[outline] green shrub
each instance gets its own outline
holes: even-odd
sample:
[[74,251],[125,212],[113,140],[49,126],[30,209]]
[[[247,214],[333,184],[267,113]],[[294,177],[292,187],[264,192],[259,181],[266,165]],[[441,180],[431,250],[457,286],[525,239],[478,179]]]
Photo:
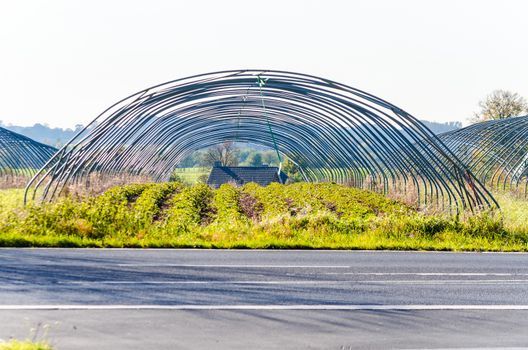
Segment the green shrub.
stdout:
[[263,206],[261,202],[256,199],[255,196],[247,192],[240,191],[238,201],[238,206],[242,214],[247,218],[254,221],[260,221],[262,214],[263,210]]
[[69,227],[68,223],[74,220],[77,216],[77,214],[81,207],[86,208],[86,204],[81,204],[69,198],[63,198],[54,203],[46,203],[39,205],[33,203],[28,205],[25,212],[25,216],[21,217],[21,222],[17,225],[17,229],[21,229],[30,234],[47,234],[52,233],[63,234],[61,233],[71,234],[75,233],[73,228]]
[[[376,193],[329,183],[296,183],[289,185],[273,184],[264,188],[253,183],[240,187],[225,185],[214,191],[203,183],[188,187],[178,183],[135,185],[112,188],[100,196],[81,199],[62,198],[52,203],[37,204],[33,203],[24,208],[1,209],[0,246],[140,247],[307,248],[416,249],[467,250],[528,250],[528,231],[523,220],[524,212],[517,213],[517,225],[510,216],[507,226],[502,216],[493,211],[466,216],[462,219],[444,214],[427,214]],[[7,205],[0,202],[0,209]]]
[[484,212],[476,215],[471,216],[467,218],[467,221],[463,223],[461,231],[466,234],[472,237],[478,237],[495,239],[496,238],[503,238],[509,235],[504,226],[504,222],[502,216],[493,214],[492,212]]
[[204,184],[198,184],[191,187],[187,187],[173,197],[171,201],[171,206],[167,213],[166,223],[167,227],[184,230],[188,230],[190,227],[198,225],[206,225],[214,220],[214,208],[210,205],[213,197],[213,192],[210,187]]
[[250,183],[243,186],[242,191],[256,199],[260,204],[262,208],[261,216],[270,216],[279,215],[285,213],[288,207],[284,193],[284,186],[276,183],[273,183],[266,187],[262,187],[254,183]]
[[93,237],[98,238],[118,232],[128,232],[132,228],[131,226],[134,222],[132,215],[131,206],[144,190],[154,185],[151,184],[135,184],[126,186],[112,188],[96,198],[88,207],[86,211],[80,213],[81,218],[89,220],[93,226]]
[[134,217],[137,228],[144,228],[151,224],[158,219],[162,211],[162,206],[170,195],[181,190],[183,186],[181,183],[167,183],[163,184],[157,184],[146,189],[142,192],[133,205]]
[[218,223],[231,224],[235,224],[243,220],[244,216],[242,215],[242,211],[239,205],[240,201],[240,191],[235,187],[229,184],[222,184],[219,189],[216,190],[213,200],[214,211],[216,214],[216,220]]

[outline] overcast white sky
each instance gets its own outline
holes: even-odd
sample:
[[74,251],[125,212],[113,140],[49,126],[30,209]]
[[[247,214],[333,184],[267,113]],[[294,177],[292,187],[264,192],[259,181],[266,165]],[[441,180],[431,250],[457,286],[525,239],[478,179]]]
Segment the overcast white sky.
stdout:
[[31,125],[38,122],[61,127],[71,127],[79,123],[86,124],[107,107],[123,97],[154,84],[199,73],[228,69],[259,68],[288,70],[321,76],[365,90],[391,102],[421,119],[440,121],[465,121],[478,109],[477,102],[494,89],[509,89],[528,98],[528,1],[481,0],[401,1],[382,0],[376,1],[269,1],[160,1],[93,1],[66,0],[62,1],[0,1],[0,121],[17,125]]

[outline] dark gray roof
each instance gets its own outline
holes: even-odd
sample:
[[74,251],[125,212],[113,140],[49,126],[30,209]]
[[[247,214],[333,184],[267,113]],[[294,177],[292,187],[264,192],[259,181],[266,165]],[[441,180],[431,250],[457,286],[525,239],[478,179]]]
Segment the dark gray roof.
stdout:
[[[262,186],[266,186],[273,182],[279,182],[278,171],[278,167],[234,167],[214,166],[208,179],[207,184],[215,188],[216,188],[225,183],[234,183],[238,185],[242,185],[250,182],[254,182]],[[281,172],[281,177],[282,183],[285,183],[287,179],[287,175]]]

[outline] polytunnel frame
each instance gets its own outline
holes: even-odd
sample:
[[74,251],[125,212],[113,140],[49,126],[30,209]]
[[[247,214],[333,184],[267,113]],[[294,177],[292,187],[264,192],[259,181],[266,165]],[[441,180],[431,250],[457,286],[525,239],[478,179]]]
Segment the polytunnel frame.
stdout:
[[54,147],[41,143],[30,138],[0,126],[0,176],[20,176],[27,177],[32,176],[42,168],[52,157],[58,151]]
[[524,195],[528,196],[528,115],[479,122],[460,129],[453,130],[437,136],[467,165],[481,182],[487,184],[490,188],[506,190],[517,190],[524,184]]
[[167,180],[174,166],[190,153],[225,141],[235,141],[255,143],[276,149],[277,153],[286,156],[301,167],[304,176],[310,181],[334,181],[362,187],[369,181],[373,190],[380,186],[384,194],[400,182],[413,184],[418,192],[417,200],[426,204],[434,198],[440,203],[456,210],[496,205],[492,196],[457,158],[434,134],[415,118],[401,109],[373,95],[340,83],[311,75],[282,71],[250,69],[206,73],[171,81],[142,90],[119,101],[105,110],[67,143],[26,186],[25,201],[31,188],[33,198],[42,186],[42,200],[51,200],[69,184],[82,182],[90,173],[115,174],[127,173],[149,175],[156,181]]

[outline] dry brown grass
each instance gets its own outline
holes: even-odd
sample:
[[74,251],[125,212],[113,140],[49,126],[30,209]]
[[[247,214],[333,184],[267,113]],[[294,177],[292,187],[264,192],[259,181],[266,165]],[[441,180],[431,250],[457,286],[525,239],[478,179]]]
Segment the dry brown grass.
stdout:
[[20,188],[24,188],[31,178],[30,176],[14,175],[4,175],[0,176],[0,189]]
[[[404,181],[403,179],[389,180],[385,185],[382,178],[374,179],[368,175],[361,183],[348,182],[344,184],[350,187],[356,187],[372,191],[383,194],[389,198],[403,203],[417,209],[424,214],[433,215],[450,215],[457,212],[456,203],[449,203],[449,199],[436,194],[429,185],[429,181],[425,180],[429,187],[426,188],[421,178],[416,178],[416,182],[411,179]],[[467,209],[460,213],[463,217],[471,214],[471,210]],[[488,209],[488,207],[484,207],[481,209]],[[480,208],[475,208],[478,212]]]
[[98,195],[113,187],[125,185],[148,183],[154,183],[153,179],[149,176],[133,175],[128,174],[108,175],[100,173],[92,173],[81,181],[75,182],[64,187],[58,196],[71,196],[79,198]]

